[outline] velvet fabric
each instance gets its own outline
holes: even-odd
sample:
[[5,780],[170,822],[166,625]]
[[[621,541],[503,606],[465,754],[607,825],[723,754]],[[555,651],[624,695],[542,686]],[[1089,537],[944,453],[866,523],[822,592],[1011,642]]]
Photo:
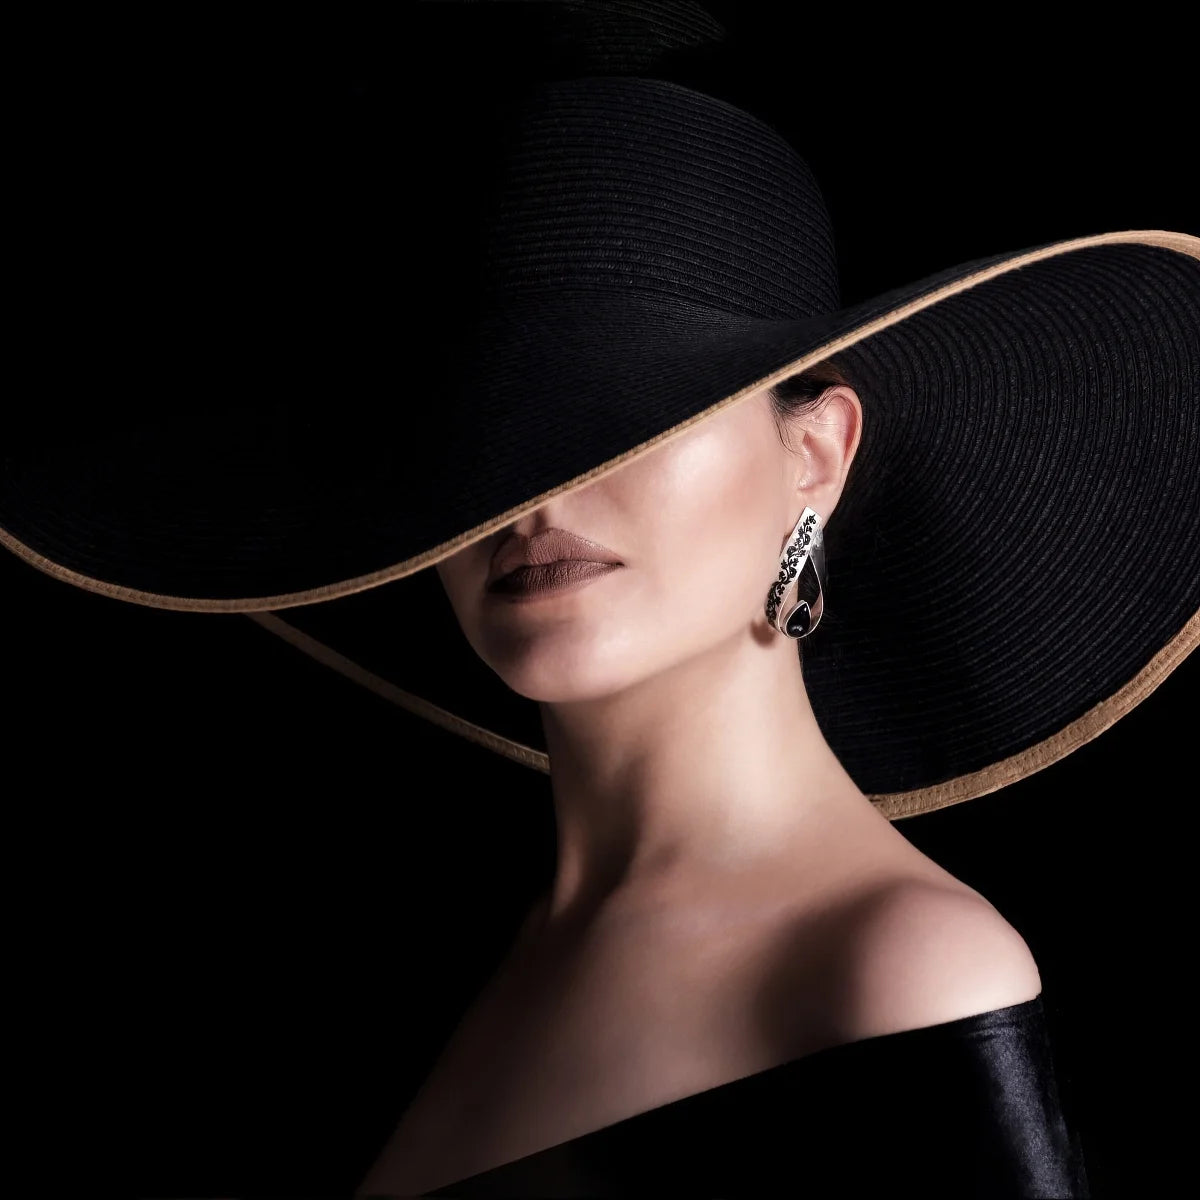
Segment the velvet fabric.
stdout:
[[955,1020],[833,1046],[664,1105],[425,1193],[430,1196],[549,1197],[684,1195],[691,1197],[767,1196],[888,1196],[991,1198],[1090,1196],[1079,1136],[1064,1109],[1041,995],[1028,1001]]

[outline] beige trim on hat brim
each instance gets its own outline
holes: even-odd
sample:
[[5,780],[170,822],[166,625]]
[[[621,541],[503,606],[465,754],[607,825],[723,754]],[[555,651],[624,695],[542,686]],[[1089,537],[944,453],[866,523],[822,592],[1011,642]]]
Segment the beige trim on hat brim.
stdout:
[[[246,599],[188,598],[145,592],[85,576],[47,559],[0,527],[0,542],[33,566],[65,582],[113,598],[154,607],[188,611],[241,612],[308,655],[411,712],[521,764],[549,773],[548,755],[465,720],[381,678],[267,611],[326,601],[391,582],[431,566],[559,495],[601,478],[722,409],[959,292],[1024,265],[1084,247],[1128,242],[1162,246],[1200,259],[1200,237],[1163,229],[1112,232],[1062,241],[989,267],[907,304],[816,349],[626,453],[498,515],[440,545],[386,569],[305,591]],[[1127,684],[1051,737],[981,770],[913,791],[867,796],[891,821],[932,811],[995,791],[1049,766],[1099,735],[1151,694],[1200,642],[1200,611]]]
[[62,566],[38,553],[0,526],[0,543],[40,570],[73,585],[113,598],[148,606],[182,611],[259,612],[323,602],[389,583],[433,565],[560,495],[595,481],[682,434],[693,426],[731,405],[861,341],[923,309],[999,275],[1037,261],[1090,246],[1128,242],[1162,246],[1200,259],[1200,236],[1160,229],[1111,232],[1066,240],[993,265],[913,301],[819,347],[634,448],[554,488],[537,495],[427,551],[380,570],[330,584],[278,595],[237,599],[181,597],[139,590],[90,577]]

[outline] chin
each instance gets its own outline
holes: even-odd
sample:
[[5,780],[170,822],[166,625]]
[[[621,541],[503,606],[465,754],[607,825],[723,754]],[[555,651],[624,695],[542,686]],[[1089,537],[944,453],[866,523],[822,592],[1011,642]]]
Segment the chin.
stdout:
[[509,688],[530,700],[548,703],[564,703],[592,700],[613,694],[635,681],[637,673],[630,670],[623,670],[610,654],[576,652],[568,655],[536,652],[525,654],[523,661],[491,662],[492,667]]
[[565,703],[595,700],[620,690],[621,685],[612,683],[609,677],[593,679],[576,675],[563,676],[561,671],[549,672],[532,672],[504,673],[502,677],[507,685],[516,693],[528,699],[545,703]]

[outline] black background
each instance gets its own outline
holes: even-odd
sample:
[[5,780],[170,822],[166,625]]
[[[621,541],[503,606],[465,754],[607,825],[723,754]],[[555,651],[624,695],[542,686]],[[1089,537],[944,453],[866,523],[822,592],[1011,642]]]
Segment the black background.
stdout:
[[[67,587],[5,553],[0,562],[8,643],[4,661],[12,948],[30,1165],[46,1191],[86,1179],[94,1190],[132,1196],[350,1195],[461,1013],[554,865],[548,780],[413,718],[288,647],[241,616],[147,610]],[[29,270],[15,332],[37,368],[18,387],[8,436],[33,436],[73,415],[92,429],[120,419],[124,399],[176,402],[291,385],[312,372],[397,394],[422,346],[401,314],[433,322],[463,284],[433,249],[470,177],[472,113],[538,58],[523,31],[508,47],[480,31],[484,4],[418,4],[371,28],[188,22],[59,28],[33,46],[16,126],[16,233]],[[1200,233],[1186,67],[1170,33],[1047,37],[1023,26],[828,25],[746,4],[710,3],[732,34],[726,87],[791,138],[821,181],[838,241],[845,304],[965,259],[1109,229],[1158,228]],[[992,900],[1027,939],[1040,965],[1064,1089],[1083,1137],[1094,1196],[1145,1195],[1184,1164],[1190,1131],[1166,1089],[1190,1076],[1191,994],[1184,986],[1191,921],[1190,761],[1200,669],[1195,655],[1102,737],[1016,786],[900,824],[917,845]],[[351,360],[311,346],[319,331],[365,350]]]

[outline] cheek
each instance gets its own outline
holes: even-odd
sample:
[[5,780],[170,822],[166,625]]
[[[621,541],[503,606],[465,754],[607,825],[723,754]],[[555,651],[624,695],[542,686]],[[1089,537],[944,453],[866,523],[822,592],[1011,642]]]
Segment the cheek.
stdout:
[[448,600],[464,633],[474,646],[479,644],[480,604],[478,593],[488,568],[487,562],[479,559],[478,552],[471,547],[434,565]]
[[716,424],[710,434],[681,442],[676,453],[665,454],[646,478],[639,508],[653,517],[646,522],[648,545],[642,545],[644,567],[641,581],[648,593],[641,598],[662,612],[662,621],[686,639],[706,639],[742,630],[760,611],[776,572],[781,545],[780,526],[788,518],[780,455],[761,439],[745,436],[734,442],[732,434]]
[[614,544],[626,548],[630,570],[614,575],[599,607],[583,593],[579,604],[522,619],[485,608],[478,594],[480,565],[465,554],[443,561],[437,569],[466,636],[478,654],[515,690],[531,698],[554,701],[599,695],[666,668],[727,639],[744,635],[752,622],[762,618],[763,603],[776,575],[789,502],[782,453],[772,428],[767,433],[743,414],[713,420],[700,432],[668,444],[603,480],[573,512],[562,511],[565,525],[578,513],[580,528],[615,530]]

